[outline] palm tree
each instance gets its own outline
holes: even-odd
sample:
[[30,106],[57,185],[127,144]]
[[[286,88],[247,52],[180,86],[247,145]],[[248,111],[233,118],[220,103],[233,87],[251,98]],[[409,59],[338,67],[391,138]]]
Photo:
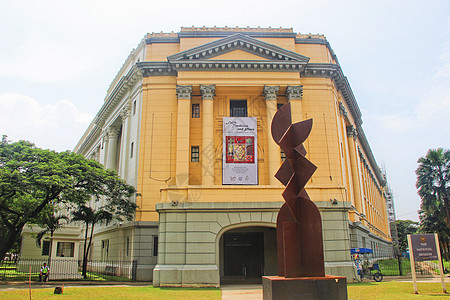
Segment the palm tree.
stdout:
[[[95,224],[100,224],[105,223],[106,225],[113,219],[113,215],[107,207],[103,206],[96,210],[92,209],[92,208],[85,205],[80,205],[77,210],[72,212],[73,217],[71,221],[79,221],[85,224],[85,238],[83,256],[83,260],[82,273],[84,278],[88,277],[87,276],[87,260],[90,249],[92,242],[93,235],[94,229]],[[90,226],[90,232],[89,243],[88,240],[88,235],[89,227]]]
[[[39,232],[36,236],[36,245],[41,248],[41,243],[42,239],[46,234],[50,233],[51,239],[52,237],[53,239],[54,232],[66,224],[64,223],[60,223],[61,220],[65,220],[67,221],[69,220],[67,216],[61,215],[56,215],[52,212],[43,215],[41,220],[40,225],[43,225],[44,229]],[[48,266],[50,266],[51,262],[52,248],[52,238],[51,240],[50,245],[48,262]]]
[[430,149],[425,157],[422,157],[418,160],[419,166],[416,171],[417,179],[416,186],[418,189],[418,193],[422,200],[421,209],[429,213],[431,213],[436,210],[442,211],[445,214],[447,226],[450,226],[450,213],[449,209],[450,205],[450,151],[442,148]]

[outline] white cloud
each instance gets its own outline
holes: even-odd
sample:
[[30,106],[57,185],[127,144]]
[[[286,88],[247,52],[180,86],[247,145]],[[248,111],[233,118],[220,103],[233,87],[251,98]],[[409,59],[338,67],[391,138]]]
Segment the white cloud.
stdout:
[[6,134],[12,140],[16,141],[20,139],[28,140],[36,143],[38,147],[54,149],[60,151],[73,148],[75,144],[89,124],[93,116],[79,111],[75,105],[65,98],[52,105],[41,105],[34,98],[21,94],[9,93],[7,94],[0,94],[0,126],[1,134]]
[[84,55],[82,49],[77,49],[72,45],[66,44],[64,40],[59,41],[45,37],[41,35],[32,36],[34,37],[13,41],[18,44],[12,49],[8,48],[4,48],[0,56],[0,77],[15,78],[41,82],[57,82],[66,81],[73,78],[89,69],[90,60],[88,55]]

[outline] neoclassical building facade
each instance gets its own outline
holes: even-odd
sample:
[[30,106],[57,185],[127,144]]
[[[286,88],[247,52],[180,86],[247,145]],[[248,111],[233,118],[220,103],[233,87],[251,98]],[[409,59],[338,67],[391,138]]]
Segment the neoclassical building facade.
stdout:
[[277,270],[276,221],[278,211],[283,202],[281,194],[285,188],[273,177],[284,159],[283,154],[272,139],[270,132],[271,121],[278,107],[290,102],[293,122],[313,118],[313,129],[305,145],[307,156],[318,168],[305,188],[322,213],[326,270],[327,274],[342,275],[353,281],[354,271],[349,248],[369,247],[381,254],[391,252],[391,238],[386,208],[386,183],[363,132],[361,113],[349,84],[329,43],[322,35],[303,35],[284,28],[192,28],[173,33],[149,33],[131,53],[111,84],[102,107],[74,150],[117,171],[119,175],[137,188],[139,195],[134,199],[139,207],[132,222],[97,228],[92,259],[137,260],[137,280],[153,280],[154,285],[201,285],[218,286],[221,281],[259,278],[263,275],[275,275]]

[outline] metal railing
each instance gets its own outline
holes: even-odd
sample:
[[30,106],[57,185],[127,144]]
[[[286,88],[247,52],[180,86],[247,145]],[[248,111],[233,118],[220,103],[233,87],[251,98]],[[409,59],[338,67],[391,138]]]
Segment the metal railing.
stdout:
[[86,279],[82,274],[83,261],[71,258],[39,259],[20,258],[15,261],[9,261],[5,260],[0,262],[0,280],[19,281],[28,280],[30,275],[32,281],[38,281],[41,267],[46,262],[50,269],[48,280],[83,280],[106,281],[136,281],[137,261],[102,261],[88,260],[86,268]]
[[[400,276],[411,275],[411,268],[410,259],[406,257],[375,257],[369,259],[369,264],[378,263],[380,269],[384,277],[385,276]],[[431,276],[439,276],[439,268],[438,261],[425,261],[423,262],[415,262],[416,275]],[[444,273],[446,270],[450,270],[450,261],[444,261]]]

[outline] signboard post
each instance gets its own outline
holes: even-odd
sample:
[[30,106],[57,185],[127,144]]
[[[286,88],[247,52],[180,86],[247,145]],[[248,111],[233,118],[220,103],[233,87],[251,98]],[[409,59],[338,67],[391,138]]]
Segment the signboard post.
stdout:
[[257,120],[253,117],[223,117],[223,165],[222,184],[227,185],[258,185],[258,171],[257,148]]
[[415,262],[429,261],[438,260],[441,281],[442,287],[443,292],[446,293],[446,290],[444,278],[444,274],[443,270],[438,237],[436,233],[432,234],[420,234],[408,235],[408,244],[410,253],[410,257],[411,269],[415,294],[418,294],[417,282],[415,268]]

